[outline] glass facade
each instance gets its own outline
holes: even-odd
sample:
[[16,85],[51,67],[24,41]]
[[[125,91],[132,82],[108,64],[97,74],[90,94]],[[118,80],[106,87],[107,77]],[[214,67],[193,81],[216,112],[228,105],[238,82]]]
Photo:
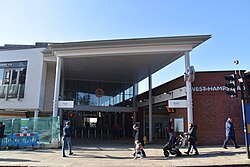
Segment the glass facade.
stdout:
[[25,61],[21,62],[10,62],[0,63],[0,98],[23,98],[24,96],[25,80],[26,78],[27,62]]
[[[133,97],[133,89],[132,84],[124,83],[115,83],[99,82],[91,81],[69,80],[65,80],[64,96],[64,100],[74,100],[76,104],[74,105],[79,105],[100,106],[124,106],[128,107],[128,104],[124,102],[127,101],[131,98]],[[131,105],[130,103],[129,108]]]

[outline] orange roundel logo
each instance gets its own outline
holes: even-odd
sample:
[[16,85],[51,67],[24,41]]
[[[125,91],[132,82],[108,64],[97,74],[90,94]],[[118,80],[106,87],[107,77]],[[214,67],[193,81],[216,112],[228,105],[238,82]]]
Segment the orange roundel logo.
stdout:
[[96,97],[100,97],[104,96],[104,92],[103,89],[99,88],[98,87],[95,91],[95,93]]

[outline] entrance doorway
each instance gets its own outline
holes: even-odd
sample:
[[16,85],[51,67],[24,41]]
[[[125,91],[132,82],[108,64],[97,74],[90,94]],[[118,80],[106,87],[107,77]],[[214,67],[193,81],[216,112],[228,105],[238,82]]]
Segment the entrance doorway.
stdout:
[[71,126],[73,131],[73,137],[76,138],[108,138],[112,139],[127,138],[131,138],[132,136],[132,124],[133,122],[132,113],[118,112],[107,112],[85,111],[64,111],[63,117],[63,121],[68,120],[71,122]]

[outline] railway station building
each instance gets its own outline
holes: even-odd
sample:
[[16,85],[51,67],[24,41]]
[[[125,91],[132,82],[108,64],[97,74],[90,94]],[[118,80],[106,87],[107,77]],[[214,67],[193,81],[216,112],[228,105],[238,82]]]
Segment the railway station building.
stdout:
[[[169,122],[173,122],[175,131],[180,132],[187,131],[187,123],[194,123],[198,125],[199,145],[207,145],[222,144],[225,137],[224,123],[228,116],[233,117],[239,142],[243,143],[241,112],[239,99],[232,98],[225,93],[225,83],[224,76],[233,72],[231,71],[196,72],[194,83],[182,76],[152,89],[152,75],[181,57],[185,58],[184,66],[186,70],[182,73],[189,74],[191,69],[189,53],[212,36],[208,35],[197,35],[195,36],[187,36],[143,38],[74,42],[56,43],[37,43],[33,45],[7,45],[0,47],[0,114],[2,118],[18,117],[23,118],[58,117],[62,128],[64,121],[70,121],[73,128],[75,138],[132,138],[133,134],[132,125],[136,122],[140,123],[144,135],[151,142],[166,138],[166,132]],[[148,77],[148,86],[149,90],[141,94],[138,93],[139,82]],[[186,104],[177,104],[173,107],[168,106],[170,101]]]

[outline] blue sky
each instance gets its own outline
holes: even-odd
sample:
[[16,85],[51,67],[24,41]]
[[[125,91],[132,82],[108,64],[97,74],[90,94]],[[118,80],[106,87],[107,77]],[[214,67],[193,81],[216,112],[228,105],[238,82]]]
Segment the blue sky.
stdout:
[[[212,34],[212,38],[190,52],[191,63],[197,71],[234,70],[233,60],[237,59],[241,62],[236,68],[250,70],[249,60],[250,56],[248,49],[250,46],[250,0],[191,0],[187,1],[183,0],[101,0],[44,0],[40,1],[28,0],[0,0],[0,14],[1,18],[0,35],[0,45],[9,44],[33,44],[36,42],[61,42],[127,38],[137,38],[165,36],[208,35]],[[153,87],[184,74],[184,59],[182,58],[157,73],[153,75]],[[145,80],[140,91],[147,89]]]

